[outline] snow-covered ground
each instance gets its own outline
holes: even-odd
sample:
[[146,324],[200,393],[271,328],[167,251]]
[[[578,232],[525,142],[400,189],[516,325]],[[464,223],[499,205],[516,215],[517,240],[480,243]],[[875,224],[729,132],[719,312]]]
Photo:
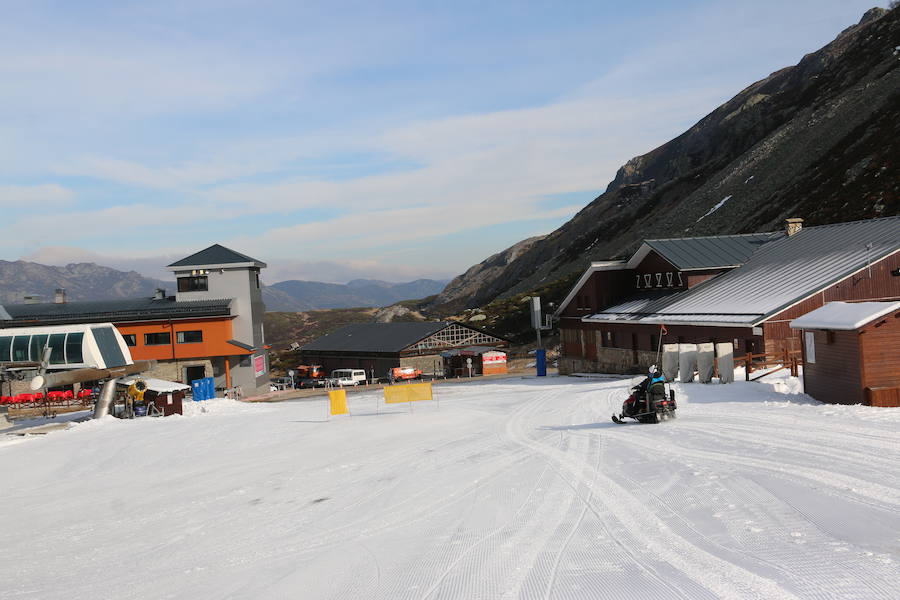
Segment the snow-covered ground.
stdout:
[[190,415],[160,419],[90,421],[42,437],[0,437],[0,599],[255,598],[341,599],[632,598],[899,598],[900,591],[900,410],[822,405],[795,391],[796,382],[677,385],[680,418],[656,425],[616,425],[609,421],[628,391],[629,381],[548,377],[435,387],[441,401],[404,406],[379,404],[376,393],[349,396],[352,415],[325,420],[322,399],[253,406],[225,400],[190,405]]

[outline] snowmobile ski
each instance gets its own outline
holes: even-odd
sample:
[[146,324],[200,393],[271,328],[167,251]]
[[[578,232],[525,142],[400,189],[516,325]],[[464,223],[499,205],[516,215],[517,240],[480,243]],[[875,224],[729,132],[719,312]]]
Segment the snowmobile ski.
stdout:
[[615,415],[612,415],[612,421],[618,424],[626,424],[626,422]]

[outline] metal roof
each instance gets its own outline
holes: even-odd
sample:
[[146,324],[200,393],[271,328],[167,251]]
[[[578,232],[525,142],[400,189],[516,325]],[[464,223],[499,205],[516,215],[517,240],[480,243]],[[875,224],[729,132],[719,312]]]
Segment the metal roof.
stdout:
[[299,351],[333,351],[358,352],[396,353],[432,335],[453,324],[461,324],[445,321],[432,322],[361,323],[348,325],[301,347]]
[[0,304],[0,320],[8,320],[12,318],[6,310],[2,304]]
[[747,261],[754,252],[766,243],[785,236],[783,231],[778,232],[681,238],[648,239],[629,262],[629,268],[635,268],[651,249],[658,253],[680,270],[705,269],[721,267],[736,267]]
[[80,302],[7,305],[7,309],[13,320],[3,324],[7,326],[23,326],[36,324],[49,324],[135,321],[193,317],[230,316],[231,299],[224,299],[189,301],[175,301],[169,298],[161,299],[142,298],[136,299]]
[[219,244],[215,244],[207,248],[180,260],[168,265],[169,268],[203,267],[206,266],[236,264],[245,264],[250,263],[263,269],[266,265],[264,263],[246,255],[230,249]]
[[629,315],[628,321],[659,322],[704,322],[708,319],[723,322],[754,325],[853,274],[900,249],[900,217],[885,218],[804,228],[791,236],[785,236],[765,244],[741,266],[687,290],[658,298],[634,298],[589,317],[584,320],[620,320],[609,315]]

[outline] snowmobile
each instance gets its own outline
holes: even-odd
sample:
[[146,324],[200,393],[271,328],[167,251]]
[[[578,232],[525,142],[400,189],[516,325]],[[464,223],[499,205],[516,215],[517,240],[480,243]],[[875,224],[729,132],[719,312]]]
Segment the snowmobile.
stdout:
[[657,374],[653,367],[646,379],[631,389],[632,393],[623,403],[621,414],[611,416],[614,422],[620,424],[626,424],[625,418],[632,418],[641,423],[654,423],[676,417],[675,411],[677,407],[674,389],[667,388],[664,378]]

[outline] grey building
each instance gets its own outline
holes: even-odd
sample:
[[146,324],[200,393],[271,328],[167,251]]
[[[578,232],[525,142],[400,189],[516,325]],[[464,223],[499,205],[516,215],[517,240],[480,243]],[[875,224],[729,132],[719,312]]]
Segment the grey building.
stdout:
[[263,262],[215,243],[207,248],[171,264],[167,268],[175,274],[177,286],[176,302],[230,299],[234,340],[253,353],[239,357],[229,357],[229,368],[233,385],[241,386],[243,390],[268,391],[269,377],[268,358],[265,346],[263,320],[265,311],[260,282],[260,271],[268,265]]

